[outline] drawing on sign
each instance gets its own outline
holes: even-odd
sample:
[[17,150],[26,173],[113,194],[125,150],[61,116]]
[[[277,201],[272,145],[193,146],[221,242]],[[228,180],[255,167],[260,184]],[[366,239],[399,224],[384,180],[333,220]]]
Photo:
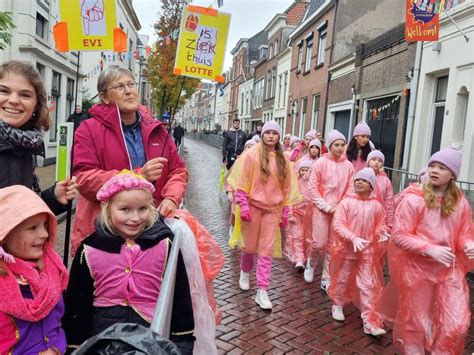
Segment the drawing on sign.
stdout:
[[199,16],[190,13],[186,20],[185,30],[198,34],[197,35],[197,39],[187,39],[188,42],[186,48],[192,50],[187,52],[187,60],[199,64],[211,67],[214,65],[215,55],[216,55],[217,35],[218,30],[214,27],[199,25]]
[[95,35],[93,36],[105,35],[107,34],[106,25],[106,19],[104,15],[104,4],[103,0],[79,0],[80,2],[82,22],[83,35]]

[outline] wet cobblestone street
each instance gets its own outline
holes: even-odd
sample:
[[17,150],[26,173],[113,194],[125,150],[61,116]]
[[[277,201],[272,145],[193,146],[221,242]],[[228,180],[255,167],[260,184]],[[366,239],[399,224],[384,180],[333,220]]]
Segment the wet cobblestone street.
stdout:
[[[275,259],[272,269],[272,279],[268,294],[274,306],[271,312],[262,311],[254,301],[256,289],[254,272],[252,275],[250,291],[241,291],[238,286],[239,268],[239,251],[230,249],[227,244],[229,224],[228,225],[229,206],[225,192],[219,193],[219,174],[222,163],[221,150],[186,137],[185,142],[186,152],[185,157],[190,173],[190,180],[185,205],[208,229],[224,250],[226,257],[226,262],[215,284],[216,299],[223,314],[223,319],[217,330],[217,343],[220,353],[235,354],[282,354],[300,354],[304,353],[319,354],[327,353],[336,354],[390,354],[394,352],[391,343],[391,333],[378,339],[363,334],[362,323],[357,310],[351,306],[345,307],[346,321],[341,323],[332,320],[330,313],[331,302],[324,292],[319,290],[320,276],[320,267],[315,277],[315,281],[309,285],[304,282],[303,275],[295,272],[291,264],[284,259]],[[465,350],[466,355],[474,352],[474,330],[472,324]],[[471,282],[471,310],[474,304],[473,287]]]

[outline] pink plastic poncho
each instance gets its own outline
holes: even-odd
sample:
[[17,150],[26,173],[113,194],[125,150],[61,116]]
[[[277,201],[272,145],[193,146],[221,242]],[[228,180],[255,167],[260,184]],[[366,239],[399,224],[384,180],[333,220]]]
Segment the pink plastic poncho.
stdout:
[[312,247],[313,250],[325,250],[329,235],[330,226],[332,221],[332,212],[349,190],[351,186],[354,173],[354,168],[344,155],[337,160],[328,154],[325,154],[315,162],[311,170],[309,181],[309,196],[315,207],[313,211],[312,226],[313,226]]
[[378,201],[382,204],[385,210],[386,217],[385,222],[387,226],[391,229],[393,225],[394,213],[394,197],[392,184],[390,180],[385,172],[381,172],[376,174],[376,178],[377,182],[375,190],[375,196]]
[[264,149],[262,145],[256,145],[244,153],[235,163],[231,173],[227,180],[234,190],[242,191],[247,197],[252,218],[250,222],[241,221],[241,227],[243,242],[240,248],[246,253],[256,253],[260,256],[272,256],[278,228],[281,221],[283,207],[294,205],[301,202],[302,198],[298,190],[297,179],[287,159],[287,178],[281,188],[279,183],[276,156],[274,152],[269,152],[269,163],[270,173],[265,182],[261,172],[261,149]]
[[[470,321],[469,290],[465,277],[468,265],[464,250],[464,242],[474,238],[470,233],[471,219],[471,209],[466,199],[462,197],[455,211],[447,217],[442,217],[440,208],[428,208],[424,200],[424,194],[421,189],[412,187],[397,209],[389,249],[389,262],[391,278],[380,300],[378,309],[384,317],[385,321],[393,324],[393,342],[396,350],[404,354],[413,354],[424,353],[423,347],[434,354],[458,354],[462,353]],[[454,264],[449,268],[436,261],[425,253],[436,246],[446,246],[452,248],[456,257]]]
[[[382,292],[384,283],[382,268],[379,257],[379,239],[385,226],[384,222],[385,213],[381,204],[372,195],[367,199],[361,199],[356,193],[352,193],[343,199],[336,209],[333,220],[334,241],[330,249],[332,257],[330,267],[331,286],[328,291],[329,296],[333,301],[335,305],[343,306],[351,302],[359,308],[362,318],[375,325],[380,326],[381,321],[375,310],[376,302]],[[366,248],[359,252],[354,252],[352,241],[358,237],[370,242]]]
[[289,222],[285,230],[286,236],[284,254],[292,263],[302,263],[309,257],[309,248],[311,244],[311,222],[310,224],[312,213],[312,204],[309,199],[309,190],[308,183],[310,173],[308,172],[298,180],[300,192],[304,199],[303,202],[294,206],[290,207],[289,217]]

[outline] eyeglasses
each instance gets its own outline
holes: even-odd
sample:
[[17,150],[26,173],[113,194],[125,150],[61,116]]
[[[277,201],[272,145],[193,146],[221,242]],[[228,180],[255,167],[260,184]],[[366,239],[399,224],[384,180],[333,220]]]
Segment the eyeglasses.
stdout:
[[104,91],[108,91],[113,89],[119,91],[117,92],[121,93],[125,92],[126,88],[133,90],[136,86],[136,85],[135,81],[131,81],[125,84],[120,84],[116,86],[108,88]]

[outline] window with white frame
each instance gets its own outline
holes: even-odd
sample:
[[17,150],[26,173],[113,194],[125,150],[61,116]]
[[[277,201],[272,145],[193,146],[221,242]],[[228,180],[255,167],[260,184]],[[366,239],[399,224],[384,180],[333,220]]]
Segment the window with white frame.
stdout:
[[280,108],[281,106],[281,100],[282,94],[281,96],[282,92],[281,93],[282,89],[282,76],[284,75],[280,74],[279,77],[279,82],[278,97],[277,108]]
[[273,44],[271,44],[269,48],[269,54],[268,59],[271,59],[273,56]]
[[327,28],[323,28],[319,33],[319,43],[318,50],[317,65],[325,64],[324,63],[325,57],[325,53],[327,34]]
[[287,70],[284,74],[284,83],[283,100],[283,105],[286,106],[287,99],[287,95],[288,89],[287,91],[288,85],[288,72]]
[[241,102],[239,112],[240,115],[243,115],[244,113],[244,92],[242,92],[241,95]]
[[311,70],[311,62],[312,54],[313,42],[313,38],[311,38],[307,40],[306,50],[305,67],[305,72],[307,72]]
[[47,39],[47,35],[49,27],[49,25],[48,20],[39,13],[37,11],[36,18],[36,35],[44,39]]
[[436,92],[435,101],[433,105],[434,112],[433,125],[433,129],[431,149],[431,155],[440,150],[441,146],[442,133],[444,121],[445,110],[448,84],[449,76],[443,76],[436,79]]
[[271,92],[272,84],[271,79],[272,81],[271,71],[268,71],[267,76],[267,87],[266,92],[265,99],[269,99],[271,96]]
[[75,110],[74,103],[75,96],[74,95],[75,82],[73,79],[67,78],[67,98],[66,96],[67,102],[67,115],[68,115],[72,114]]
[[301,103],[300,125],[300,137],[304,137],[305,132],[305,128],[307,112],[307,98],[305,97],[306,98],[302,98]]
[[51,120],[51,125],[49,131],[49,142],[57,142],[57,127],[59,116],[59,112],[58,108],[59,104],[59,99],[61,95],[61,74],[53,70],[53,76],[51,94],[52,99],[51,106],[54,108],[50,114]]
[[303,50],[303,44],[301,40],[300,44],[298,44],[297,65],[297,69],[296,67],[297,72],[300,72],[302,68],[302,64]]
[[276,87],[276,68],[273,68],[272,71],[272,81],[271,96],[269,97],[273,98],[275,97]]
[[311,126],[310,128],[312,129],[316,129],[318,121],[319,116],[320,104],[320,96],[319,94],[317,95],[313,95],[312,109]]

